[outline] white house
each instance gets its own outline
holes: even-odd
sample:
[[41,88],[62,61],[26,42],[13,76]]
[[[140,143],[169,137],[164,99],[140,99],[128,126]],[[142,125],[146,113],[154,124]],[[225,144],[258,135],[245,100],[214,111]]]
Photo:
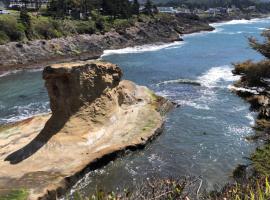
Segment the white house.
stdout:
[[[37,7],[44,7],[44,6],[46,7],[49,1],[50,0],[29,0],[27,4],[26,5],[27,8],[32,9],[36,8]],[[24,4],[22,0],[10,0],[9,3],[9,8],[13,8],[15,7],[20,8],[24,6]]]
[[161,13],[178,13],[178,11],[172,7],[158,7],[158,11]]

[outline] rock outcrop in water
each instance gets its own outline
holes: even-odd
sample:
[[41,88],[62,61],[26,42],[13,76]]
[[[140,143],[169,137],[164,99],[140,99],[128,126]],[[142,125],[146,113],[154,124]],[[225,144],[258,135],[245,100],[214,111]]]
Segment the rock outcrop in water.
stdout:
[[179,14],[175,16],[171,15],[161,18],[153,18],[152,20],[143,22],[137,22],[132,26],[123,30],[112,30],[109,32],[103,34],[79,35],[74,36],[49,40],[42,40],[30,41],[22,44],[13,42],[5,45],[0,45],[0,73],[6,71],[17,69],[23,69],[37,67],[42,67],[51,63],[72,61],[73,60],[80,60],[93,59],[101,56],[104,50],[111,49],[117,49],[141,45],[157,43],[166,43],[180,40],[180,34],[185,34],[202,31],[210,31],[214,29],[207,23],[193,16]]
[[52,114],[40,115],[0,129],[0,195],[6,195],[15,190],[22,188],[29,192],[29,199],[54,199],[65,192],[87,169],[92,163],[105,162],[117,156],[117,154],[127,149],[135,149],[144,145],[162,131],[163,115],[171,108],[172,104],[163,98],[155,95],[148,89],[125,80],[121,81],[122,72],[118,66],[108,63],[87,61],[87,62],[70,63],[54,65],[44,69],[43,75],[50,99]]

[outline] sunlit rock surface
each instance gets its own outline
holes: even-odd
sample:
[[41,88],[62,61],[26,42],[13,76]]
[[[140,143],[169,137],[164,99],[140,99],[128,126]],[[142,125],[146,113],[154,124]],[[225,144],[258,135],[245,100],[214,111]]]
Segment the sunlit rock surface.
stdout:
[[75,183],[79,176],[84,174],[88,165],[107,155],[114,156],[126,149],[141,147],[162,131],[163,115],[171,108],[172,104],[163,98],[156,96],[153,92],[146,88],[125,80],[121,81],[122,72],[118,66],[108,63],[93,61],[59,64],[44,68],[43,76],[50,99],[52,113],[34,117],[15,124],[0,127],[0,196],[5,195],[16,189],[25,189],[29,194],[29,199],[36,199],[40,198],[53,199],[65,192],[68,187]]

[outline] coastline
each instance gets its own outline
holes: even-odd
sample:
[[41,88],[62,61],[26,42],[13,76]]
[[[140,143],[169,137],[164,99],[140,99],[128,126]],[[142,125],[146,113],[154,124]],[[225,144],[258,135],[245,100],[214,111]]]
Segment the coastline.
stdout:
[[148,22],[138,22],[133,26],[124,30],[112,30],[103,34],[81,35],[70,36],[63,38],[59,38],[48,40],[41,40],[29,41],[24,43],[16,42],[12,42],[4,45],[0,45],[0,75],[1,75],[10,71],[19,70],[42,68],[50,64],[80,60],[88,60],[100,58],[106,50],[116,50],[126,48],[132,48],[144,45],[165,45],[182,40],[181,35],[189,34],[204,31],[212,31],[215,29],[202,19],[193,19],[192,16],[180,15],[169,15],[170,20],[161,18]]
[[[169,24],[166,25],[166,29],[169,28],[173,32],[169,34],[169,37],[160,35],[154,37],[157,37],[151,40],[149,36],[138,38],[125,38],[119,33],[114,30],[101,35],[81,35],[71,36],[63,38],[59,38],[46,41],[55,48],[54,44],[60,41],[60,44],[71,41],[73,43],[81,40],[82,46],[91,46],[90,49],[80,51],[77,49],[68,48],[65,56],[61,50],[54,50],[44,57],[44,54],[49,51],[47,47],[41,47],[42,50],[47,50],[39,55],[35,51],[33,56],[26,55],[26,58],[8,58],[4,56],[0,57],[0,77],[7,75],[11,73],[16,73],[16,71],[31,70],[41,70],[46,66],[57,63],[68,62],[100,59],[104,56],[117,53],[122,50],[133,53],[145,51],[153,51],[183,43],[186,36],[187,37],[196,34],[211,32],[217,30],[217,27],[223,24],[229,24],[235,20],[238,24],[239,20],[244,21],[251,21],[265,19],[269,18],[269,15],[260,15],[255,18],[248,19],[242,18],[216,19],[216,21],[212,22],[208,20],[198,20],[198,27],[189,27],[180,31],[177,30]],[[5,54],[12,54],[12,50],[17,52],[19,47],[15,47],[21,44],[20,42],[12,42],[4,45],[0,45],[0,52],[13,46],[11,50],[6,52]],[[31,49],[33,46],[35,49],[38,43],[44,44],[44,40],[37,40],[35,41],[30,41],[22,45],[26,45],[25,49]],[[141,29],[142,24],[130,28],[133,33],[135,28],[137,33],[143,31],[147,32],[144,27]],[[106,39],[108,43],[106,45],[102,40]],[[98,41],[92,42],[93,38]],[[163,24],[160,28],[164,29]],[[156,24],[157,28],[160,24]],[[91,41],[92,44],[87,44]],[[8,61],[9,64],[4,63]]]
[[[105,158],[105,160],[106,160],[106,159]],[[68,181],[68,180],[67,179],[67,181]]]

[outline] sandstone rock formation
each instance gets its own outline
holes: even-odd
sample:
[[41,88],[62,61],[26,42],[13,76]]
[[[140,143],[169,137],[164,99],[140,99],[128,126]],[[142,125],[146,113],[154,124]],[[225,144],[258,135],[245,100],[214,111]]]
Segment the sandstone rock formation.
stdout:
[[54,199],[65,192],[67,188],[71,186],[90,164],[108,155],[115,155],[119,152],[145,144],[160,132],[163,124],[163,116],[159,113],[165,113],[173,105],[162,97],[158,97],[145,87],[138,86],[128,80],[121,81],[122,72],[118,66],[108,63],[87,61],[54,65],[44,69],[43,75],[50,99],[52,114],[42,115],[14,124],[0,128],[0,196],[10,193],[10,191],[23,188],[29,192],[29,199]]

